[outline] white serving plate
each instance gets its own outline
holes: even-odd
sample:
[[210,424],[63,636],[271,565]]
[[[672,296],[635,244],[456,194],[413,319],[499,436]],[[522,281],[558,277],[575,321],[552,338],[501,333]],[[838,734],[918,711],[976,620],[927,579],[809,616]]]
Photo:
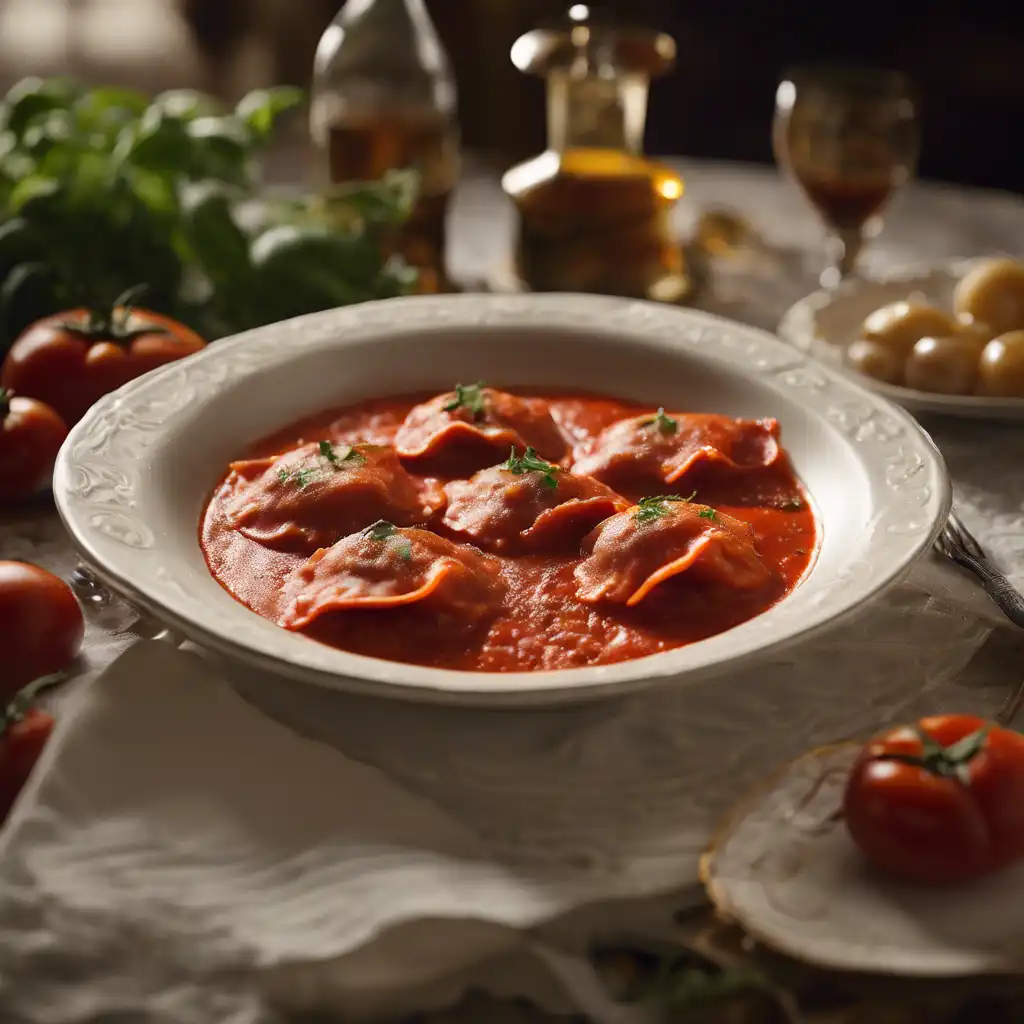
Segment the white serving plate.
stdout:
[[966,977],[987,974],[1019,974],[1024,966],[1024,862],[976,881],[954,886],[917,886],[892,880],[869,868],[836,815],[840,812],[846,779],[861,745],[846,743],[812,751],[784,767],[769,783],[743,801],[716,836],[701,868],[710,897],[721,914],[741,924],[747,933],[770,948],[824,969],[928,978]]
[[[53,483],[57,506],[82,557],[108,585],[185,636],[221,654],[286,676],[346,691],[455,703],[514,705],[573,702],[721,672],[832,624],[899,580],[935,538],[950,506],[950,487],[940,455],[911,417],[888,402],[761,331],[705,314],[615,298],[569,295],[464,295],[397,299],[308,316],[218,342],[181,363],[154,372],[101,400],[72,431],[58,459]],[[234,601],[209,574],[196,535],[205,501],[231,461],[252,441],[311,413],[377,395],[450,388],[455,381],[478,379],[500,386],[562,387],[614,394],[676,409],[779,418],[785,444],[815,503],[824,534],[818,559],[801,586],[774,609],[725,633],[690,646],[621,664],[546,672],[496,674],[439,670],[352,655],[285,631]]]
[[877,381],[846,366],[844,357],[847,346],[859,337],[861,326],[868,315],[881,306],[913,296],[920,301],[952,311],[953,292],[958,282],[980,260],[956,260],[913,269],[903,270],[871,279],[851,279],[833,290],[819,290],[798,301],[784,315],[778,327],[780,337],[825,363],[834,367],[914,413],[998,420],[1024,420],[1024,398],[941,395]]

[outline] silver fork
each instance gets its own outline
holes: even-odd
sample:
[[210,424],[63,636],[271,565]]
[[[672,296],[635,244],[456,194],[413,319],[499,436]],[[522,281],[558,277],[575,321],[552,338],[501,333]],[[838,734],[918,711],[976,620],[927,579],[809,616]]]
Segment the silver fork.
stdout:
[[[981,545],[952,510],[946,524],[935,543],[937,550],[947,558],[973,574],[993,601],[1013,624],[1024,629],[1024,597],[1013,586],[1004,573],[995,566]],[[1024,680],[1010,696],[997,716],[1000,722],[1007,723],[1013,720],[1024,701]]]

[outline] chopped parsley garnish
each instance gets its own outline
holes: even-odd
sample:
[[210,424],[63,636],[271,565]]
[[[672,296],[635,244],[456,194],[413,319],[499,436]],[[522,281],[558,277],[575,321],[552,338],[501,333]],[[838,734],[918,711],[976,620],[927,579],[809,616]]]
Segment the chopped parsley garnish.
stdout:
[[396,535],[397,531],[397,527],[391,522],[384,520],[378,520],[363,531],[368,538],[378,541],[384,541]]
[[299,468],[289,472],[290,471],[283,469],[278,470],[278,478],[284,484],[290,484],[300,489],[305,487],[317,476],[317,471],[312,468]]
[[649,496],[639,500],[634,516],[636,522],[642,524],[648,523],[671,514],[671,503],[689,503],[696,495],[696,490],[688,497],[672,495]]
[[528,472],[537,472],[543,474],[540,481],[541,486],[553,489],[558,487],[558,481],[555,475],[560,468],[539,457],[534,448],[528,446],[521,457],[516,455],[516,449],[513,444],[508,460],[499,467],[515,475],[522,475]]
[[707,508],[698,512],[698,516],[705,519],[712,520],[716,519],[716,511],[711,508]]
[[[335,447],[328,441],[319,441],[319,455],[336,469],[344,468],[346,464],[354,465],[365,461],[365,457],[353,446],[348,444]],[[323,468],[315,466],[302,466],[293,470],[279,469],[277,475],[282,484],[303,488],[323,474]]]
[[473,419],[478,422],[484,419],[486,412],[486,402],[484,392],[485,385],[482,380],[470,385],[456,384],[453,397],[441,407],[445,411],[454,411],[464,407],[472,414]]
[[659,407],[655,415],[640,421],[640,426],[645,427],[650,426],[654,426],[662,433],[668,435],[674,435],[678,430],[678,421],[672,417],[666,414],[664,407]]
[[402,536],[394,524],[385,520],[378,520],[363,531],[364,535],[372,540],[383,543],[393,539],[396,541],[396,547],[400,557],[406,561],[410,561],[412,554],[411,545],[408,539]]
[[347,462],[356,463],[365,461],[365,457],[352,445],[348,444],[341,445],[336,448],[327,440],[319,441],[319,454],[334,466],[340,466]]

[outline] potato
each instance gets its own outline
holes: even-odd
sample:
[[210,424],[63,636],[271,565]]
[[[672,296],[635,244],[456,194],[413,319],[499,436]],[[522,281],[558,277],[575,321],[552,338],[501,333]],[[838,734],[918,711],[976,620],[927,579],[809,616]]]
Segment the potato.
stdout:
[[905,370],[905,379],[907,386],[921,391],[952,395],[964,395],[973,393],[979,373],[979,359],[985,344],[974,337],[953,336],[941,338],[923,338],[916,343],[906,363]]
[[952,316],[939,309],[919,303],[907,301],[899,301],[880,308],[871,314],[864,322],[861,333],[863,339],[894,350],[904,359],[908,357],[915,343],[923,337],[950,336],[957,333],[958,325]]
[[958,318],[956,336],[974,339],[978,343],[979,353],[986,343],[994,338],[998,333],[987,324],[968,316]]
[[854,369],[872,378],[892,384],[903,384],[904,359],[901,351],[872,340],[860,339],[850,344],[846,353],[846,362]]
[[1024,264],[1008,259],[993,259],[980,264],[963,278],[956,287],[953,301],[956,314],[989,324],[996,335],[1024,328]]
[[1024,329],[1001,334],[989,342],[983,350],[980,360],[978,389],[981,394],[997,397],[1015,397],[1024,398]]

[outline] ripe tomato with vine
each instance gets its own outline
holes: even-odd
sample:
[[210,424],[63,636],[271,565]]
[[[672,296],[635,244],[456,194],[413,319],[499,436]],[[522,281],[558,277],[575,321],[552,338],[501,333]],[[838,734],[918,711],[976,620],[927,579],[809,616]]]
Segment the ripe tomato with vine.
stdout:
[[206,345],[201,337],[185,325],[164,315],[133,305],[136,289],[118,298],[110,309],[76,309],[44,318],[31,325],[16,339],[7,356],[0,381],[5,388],[18,395],[39,400],[54,409],[69,427],[78,421],[99,398],[147,372],[197,352]]
[[965,882],[1004,868],[1024,855],[1024,735],[969,715],[940,715],[890,730],[870,740],[855,763],[845,789],[843,815],[849,834],[868,860],[887,873],[910,882],[938,885]]

